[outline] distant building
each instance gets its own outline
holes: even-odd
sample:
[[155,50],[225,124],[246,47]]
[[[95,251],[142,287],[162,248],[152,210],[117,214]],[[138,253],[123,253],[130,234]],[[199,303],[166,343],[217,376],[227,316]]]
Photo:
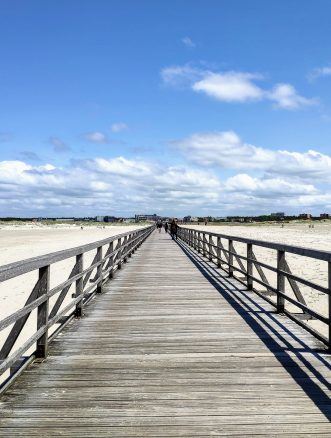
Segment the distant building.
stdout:
[[228,221],[233,222],[241,222],[239,223],[245,222],[245,218],[243,217],[234,217],[228,216],[227,219]]
[[308,213],[302,213],[301,215],[300,213],[298,217],[301,219],[311,219],[312,217],[312,215]]
[[155,214],[136,214],[135,217],[135,222],[146,221],[158,221],[160,218],[161,217]]
[[184,217],[183,216],[182,222],[186,223],[189,222],[198,222],[198,217],[194,217],[189,215]]
[[278,212],[274,213],[271,213],[271,217],[282,218],[286,217],[285,216],[285,213],[283,212]]
[[97,216],[96,219],[97,222],[104,222],[104,216]]
[[104,218],[104,222],[111,223],[116,222],[119,220],[116,217],[112,216],[105,216]]
[[320,213],[320,218],[323,219],[329,219],[331,218],[331,214],[326,213],[322,213],[321,215]]

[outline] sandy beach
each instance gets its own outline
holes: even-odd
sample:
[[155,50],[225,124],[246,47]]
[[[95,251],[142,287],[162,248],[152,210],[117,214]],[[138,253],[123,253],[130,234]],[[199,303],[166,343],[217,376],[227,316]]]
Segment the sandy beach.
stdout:
[[[195,229],[210,231],[227,235],[250,238],[258,240],[275,242],[327,251],[331,251],[331,221],[313,223],[314,227],[309,227],[312,223],[308,221],[306,222],[300,222],[284,223],[283,226],[279,223],[271,224],[248,224],[242,225],[238,224],[224,225],[195,225],[189,226]],[[287,254],[286,258],[292,273],[302,277],[313,282],[327,287],[328,277],[328,269],[327,262],[312,259],[305,257]],[[307,304],[322,315],[327,316],[328,308],[328,296],[304,285],[299,285]],[[258,247],[254,247],[254,252],[258,260],[276,267],[276,251]],[[318,321],[308,321],[312,326],[323,334],[327,336],[327,329],[326,325]],[[276,277],[274,273],[265,269],[264,271],[271,285],[276,285]],[[246,246],[235,241],[235,249],[239,254],[246,255]],[[285,306],[291,311],[300,312],[299,308],[292,307],[289,303]],[[287,282],[286,291],[290,296],[294,297],[291,288]],[[255,269],[253,275],[259,276]],[[256,288],[263,290],[262,286]]]

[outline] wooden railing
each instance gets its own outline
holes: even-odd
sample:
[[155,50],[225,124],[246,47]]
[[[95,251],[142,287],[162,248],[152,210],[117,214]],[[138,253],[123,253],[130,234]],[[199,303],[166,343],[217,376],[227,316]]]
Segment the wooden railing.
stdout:
[[[150,234],[156,226],[152,225],[144,228],[124,233],[99,241],[81,246],[13,263],[0,267],[0,283],[33,271],[37,271],[38,279],[23,307],[0,321],[0,332],[11,327],[9,333],[2,344],[0,352],[0,377],[7,371],[10,375],[2,385],[3,387],[10,378],[28,358],[46,358],[48,353],[48,344],[63,328],[72,318],[82,316],[84,307],[96,293],[102,293],[103,283],[112,277],[115,270],[120,269],[122,265]],[[50,269],[53,264],[73,258],[74,265],[68,279],[54,287],[50,288]],[[28,319],[35,309],[37,314],[36,328],[21,345],[17,341]],[[95,251],[91,265],[84,269],[84,254]],[[67,297],[71,286],[75,289],[71,297]],[[23,355],[35,346],[34,351],[28,356]],[[50,297],[55,301],[50,309]],[[54,329],[56,327],[55,331],[49,336],[50,328]],[[68,305],[63,301],[70,298]]]
[[[229,277],[233,277],[246,286],[248,290],[252,290],[276,308],[278,313],[285,314],[307,330],[331,349],[331,252],[323,251],[288,245],[249,239],[184,227],[178,227],[178,237],[190,246],[228,273]],[[327,283],[325,287],[300,276],[293,274],[286,260],[286,253],[326,262],[326,273]],[[312,309],[307,303],[300,289],[299,284],[309,287],[313,290],[328,295],[327,313],[324,315]],[[262,247],[275,251],[275,266],[266,263],[258,260],[254,252],[254,247]],[[304,321],[315,319],[326,325],[328,335],[326,336]],[[245,255],[240,254],[236,251],[235,242],[244,244],[246,248]],[[265,269],[275,273],[276,279],[275,284],[271,284],[266,275]],[[286,307],[286,302],[301,310],[301,313],[289,311]],[[286,290],[286,282],[293,293],[293,297],[289,296]],[[264,287],[264,291],[258,290],[254,287],[254,283]],[[235,275],[236,273],[243,274],[241,278]],[[273,294],[275,301],[270,298]]]

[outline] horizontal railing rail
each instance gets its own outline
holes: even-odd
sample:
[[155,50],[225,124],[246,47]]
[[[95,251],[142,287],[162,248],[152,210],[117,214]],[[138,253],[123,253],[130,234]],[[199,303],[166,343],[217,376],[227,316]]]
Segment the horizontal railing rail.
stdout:
[[[116,235],[109,238],[73,248],[63,250],[13,263],[0,267],[0,283],[34,271],[38,272],[38,279],[23,307],[0,320],[0,332],[11,326],[9,333],[5,338],[0,349],[0,377],[9,371],[9,375],[0,386],[4,387],[27,359],[32,357],[42,359],[46,358],[48,354],[48,344],[63,328],[74,317],[82,317],[84,307],[91,300],[96,293],[102,293],[103,285],[105,281],[111,278],[116,270],[121,269],[122,263],[126,261],[150,234],[155,228],[155,224],[147,227]],[[74,258],[74,265],[66,281],[50,288],[51,267],[53,264]],[[18,345],[18,339],[33,311],[37,312],[37,322],[35,331]],[[84,269],[84,255],[92,250],[97,250],[90,265]],[[54,304],[50,309],[50,298],[54,297],[58,294]],[[49,329],[58,323],[58,326],[54,332],[49,335]],[[35,350],[27,356],[23,355],[35,345]],[[72,296],[68,296],[71,287],[75,287]],[[94,271],[95,275],[91,278]]]
[[[178,226],[178,236],[181,240],[216,264],[220,268],[227,272],[229,276],[234,278],[246,286],[248,290],[252,290],[276,308],[278,313],[283,313],[307,330],[331,349],[331,252],[311,249],[302,247],[245,238],[180,226]],[[327,286],[323,286],[300,276],[292,273],[286,259],[287,253],[310,258],[326,262]],[[307,303],[300,289],[299,284],[309,287],[313,290],[328,295],[328,303],[327,316],[323,315],[310,307]],[[275,266],[259,261],[255,255],[254,246],[270,249],[276,251]],[[326,325],[328,335],[326,336],[304,321],[313,319],[317,320]],[[246,255],[239,254],[235,248],[235,241],[246,245]],[[273,272],[276,276],[276,284],[272,285],[268,279],[264,269]],[[301,310],[301,313],[289,311],[286,307],[287,302]],[[287,281],[294,297],[289,296],[285,289]],[[264,291],[258,290],[254,287],[254,283],[264,287]],[[244,275],[244,279],[237,276],[236,273]],[[275,296],[276,301],[271,300],[270,296]]]

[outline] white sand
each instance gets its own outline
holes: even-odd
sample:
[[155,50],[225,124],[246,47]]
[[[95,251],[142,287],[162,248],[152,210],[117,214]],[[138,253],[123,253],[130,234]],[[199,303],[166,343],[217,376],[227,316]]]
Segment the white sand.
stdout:
[[[237,236],[310,248],[331,252],[331,225],[330,221],[322,222],[314,222],[314,228],[309,228],[310,221],[302,223],[285,223],[283,227],[279,224],[262,224],[232,225],[194,225],[192,228],[220,233],[233,236]],[[287,254],[287,261],[293,274],[300,276],[313,282],[327,287],[328,281],[328,262],[320,261],[305,257]],[[328,316],[328,296],[311,288],[298,284],[308,305],[313,309],[317,311],[324,316]],[[257,259],[273,266],[276,266],[276,251],[254,246],[254,251]],[[309,324],[327,337],[327,326],[319,321],[310,321]],[[265,269],[264,271],[271,285],[276,285],[276,278],[275,274]],[[235,248],[239,254],[246,255],[246,245],[235,242]],[[299,309],[287,304],[286,306],[290,311],[300,312]],[[286,291],[290,296],[294,297],[289,284],[287,284]],[[263,290],[263,286],[256,285],[257,289]],[[253,275],[259,276],[255,269]]]
[[[102,226],[83,226],[83,230],[78,226],[67,224],[62,225],[22,224],[13,225],[0,223],[0,266],[14,262],[60,250],[66,249],[101,240],[114,235],[130,231],[141,227],[136,225]],[[35,271],[4,282],[0,284],[0,320],[23,307],[37,280],[37,272]],[[51,287],[56,286],[67,279],[75,262],[73,258],[51,265]],[[36,310],[30,316],[21,335],[18,340],[15,349],[19,347],[36,329]],[[84,268],[88,267],[95,254],[95,250],[84,255]],[[12,326],[0,332],[0,348],[3,343]],[[74,291],[74,286],[69,291],[63,306],[68,304]],[[54,303],[58,295],[56,294],[50,301],[50,309]]]

